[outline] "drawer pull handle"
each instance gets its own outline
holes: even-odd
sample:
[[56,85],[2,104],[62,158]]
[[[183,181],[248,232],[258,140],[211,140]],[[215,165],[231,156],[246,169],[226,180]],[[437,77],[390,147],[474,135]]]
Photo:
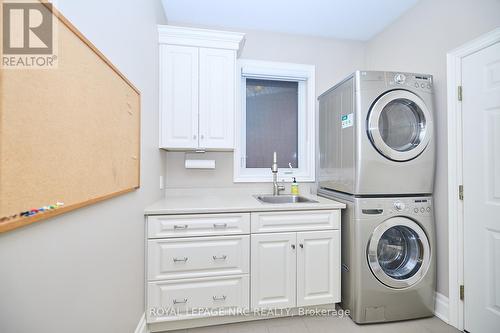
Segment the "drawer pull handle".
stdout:
[[227,223],[214,223],[213,225],[214,229],[225,228],[227,228]]
[[175,263],[176,262],[187,262],[188,258],[186,257],[184,257],[180,259],[178,258],[173,258],[173,262]]
[[188,225],[186,224],[182,225],[174,225],[174,230],[178,230],[178,229],[180,230],[189,228],[188,227]]
[[227,255],[223,255],[219,256],[213,256],[213,260],[225,260],[227,259]]
[[188,299],[187,301],[187,298],[185,298],[181,300],[174,299],[173,302],[173,304],[183,304],[187,303]]
[[226,295],[221,295],[223,296],[213,296],[213,300],[216,301],[225,301],[227,297]]

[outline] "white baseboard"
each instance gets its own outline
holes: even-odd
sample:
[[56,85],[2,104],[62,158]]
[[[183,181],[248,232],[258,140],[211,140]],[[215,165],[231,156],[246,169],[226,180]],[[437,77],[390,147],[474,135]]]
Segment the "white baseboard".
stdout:
[[143,314],[140,319],[138,324],[135,330],[135,333],[150,333],[147,327],[145,316],[145,314]]
[[436,292],[435,293],[435,315],[443,321],[447,323],[449,323],[449,298],[440,293]]

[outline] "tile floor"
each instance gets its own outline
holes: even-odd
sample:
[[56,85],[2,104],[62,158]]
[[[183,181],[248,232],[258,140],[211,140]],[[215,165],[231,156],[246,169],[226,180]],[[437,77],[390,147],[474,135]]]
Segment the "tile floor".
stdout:
[[456,329],[448,325],[436,317],[392,323],[375,324],[365,325],[356,325],[350,318],[330,317],[295,317],[261,320],[242,323],[215,326],[185,330],[171,331],[177,333],[456,333],[461,332]]

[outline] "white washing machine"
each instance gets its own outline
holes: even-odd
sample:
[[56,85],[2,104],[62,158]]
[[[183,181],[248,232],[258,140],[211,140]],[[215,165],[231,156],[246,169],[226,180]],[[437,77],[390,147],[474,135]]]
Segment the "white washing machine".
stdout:
[[347,208],[342,213],[342,231],[341,235],[342,259],[342,285],[341,304],[344,309],[349,309],[353,320],[358,323],[386,322],[434,316],[434,297],[436,270],[434,246],[435,238],[432,198],[427,196],[380,198],[362,198],[320,189],[319,195],[346,203]]
[[318,173],[319,187],[356,195],[398,195],[429,194],[433,192],[435,153],[432,76],[423,74],[370,71],[357,71],[324,93],[319,98],[319,168]]

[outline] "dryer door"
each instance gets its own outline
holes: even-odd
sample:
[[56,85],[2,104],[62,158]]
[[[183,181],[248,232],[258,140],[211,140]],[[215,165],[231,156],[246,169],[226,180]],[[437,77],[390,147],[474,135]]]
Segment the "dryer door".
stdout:
[[383,155],[389,159],[397,161],[408,161],[420,155],[425,149],[431,139],[433,126],[431,114],[422,99],[413,93],[405,90],[393,90],[382,95],[373,105],[370,110],[368,118],[368,135],[374,147]]
[[369,266],[372,272],[378,280],[389,287],[396,288],[407,288],[419,282],[425,275],[430,265],[431,252],[429,241],[423,229],[416,223],[410,219],[405,217],[394,217],[385,221],[375,229],[369,242],[367,253]]

